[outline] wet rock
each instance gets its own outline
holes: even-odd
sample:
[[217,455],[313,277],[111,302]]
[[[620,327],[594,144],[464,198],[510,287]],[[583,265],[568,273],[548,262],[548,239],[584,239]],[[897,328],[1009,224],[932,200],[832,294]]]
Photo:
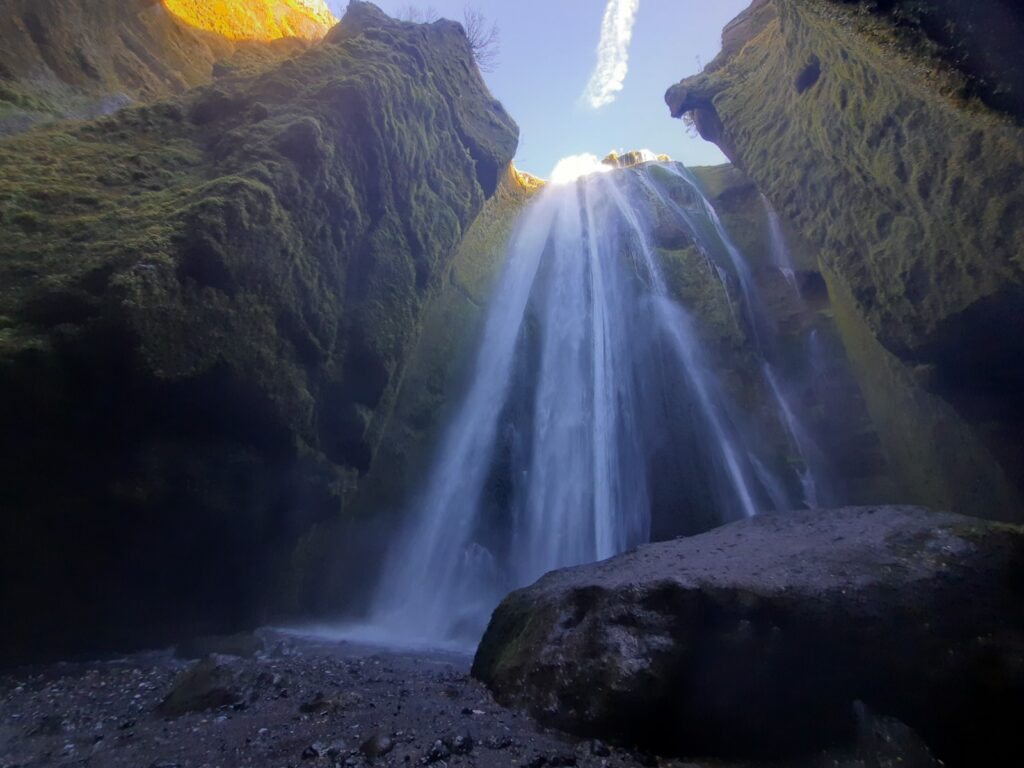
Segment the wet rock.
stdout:
[[348,745],[343,741],[335,741],[327,749],[327,757],[333,760],[339,760],[348,753]]
[[474,747],[474,741],[471,735],[465,734],[463,735],[458,735],[451,739],[448,745],[452,753],[456,755],[465,755],[471,753]]
[[393,739],[389,736],[384,734],[376,733],[367,739],[360,747],[360,751],[363,755],[372,760],[388,754],[394,749],[395,743]]
[[577,760],[576,756],[570,753],[554,753],[546,757],[545,765],[557,768],[566,768],[577,765]]
[[317,692],[311,699],[299,705],[299,713],[321,715],[337,713],[360,706],[364,703],[363,697],[356,693],[350,692],[328,695],[323,692]]
[[483,746],[488,749],[496,751],[506,750],[513,745],[512,737],[508,735],[493,735],[485,738],[483,742]]
[[158,713],[164,716],[174,717],[188,713],[201,711],[239,704],[244,700],[245,691],[239,671],[232,663],[230,657],[210,656],[194,665],[179,675],[169,692],[157,708]]
[[441,739],[435,741],[427,753],[426,758],[426,763],[436,763],[447,759],[451,756],[451,752],[448,747]]
[[327,755],[328,748],[321,742],[315,742],[303,749],[302,756],[303,759],[317,759]]
[[526,708],[541,721],[583,735],[608,737],[652,751],[763,759],[856,742],[858,727],[852,704],[856,699],[909,725],[949,763],[983,764],[1012,746],[1013,722],[1024,710],[1024,529],[905,506],[765,515],[692,538],[650,545],[602,563],[557,571],[508,597],[495,613],[474,662],[473,673],[488,684],[501,702]]

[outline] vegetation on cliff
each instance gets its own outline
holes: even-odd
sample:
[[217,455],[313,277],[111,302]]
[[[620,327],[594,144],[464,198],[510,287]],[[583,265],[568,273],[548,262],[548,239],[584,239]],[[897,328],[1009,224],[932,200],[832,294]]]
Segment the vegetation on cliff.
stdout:
[[[959,416],[948,438],[969,446],[991,492],[983,505],[989,515],[1019,515],[1019,489],[1011,490],[1009,478],[1024,478],[1024,460],[1016,438],[1024,424],[1019,393],[1024,388],[1023,307],[1024,193],[1018,182],[1024,168],[1024,131],[1010,119],[969,98],[964,73],[931,47],[907,43],[905,3],[876,4],[872,9],[829,1],[759,0],[727,29],[722,53],[704,72],[671,88],[666,98],[675,116],[691,112],[702,135],[718,144],[816,248],[836,290],[850,298],[856,312],[883,347],[914,372],[905,379],[947,400]],[[936,476],[955,475],[957,458],[936,450],[932,438],[922,436],[915,454]],[[886,377],[872,376],[861,361],[862,382],[875,413],[882,414],[896,393],[870,386]],[[972,513],[977,502],[971,488],[950,488],[941,506]],[[935,19],[948,3],[916,3]],[[906,501],[935,502],[909,487],[902,490]],[[896,474],[910,478],[916,471],[904,465]],[[914,434],[927,434],[923,421]]]
[[173,632],[214,629],[263,618],[271,581],[290,559],[292,543],[315,522],[340,514],[360,475],[370,469],[428,300],[442,287],[457,246],[516,150],[517,129],[480,80],[466,37],[457,23],[417,25],[394,22],[367,3],[352,3],[344,25],[327,42],[258,74],[234,73],[179,99],[126,111],[94,123],[38,130],[0,141],[0,172],[6,180],[0,205],[0,437],[4,583],[21,585],[5,592],[5,614],[22,629],[3,641],[19,650],[63,647],[65,628],[75,627],[78,645],[151,642]]

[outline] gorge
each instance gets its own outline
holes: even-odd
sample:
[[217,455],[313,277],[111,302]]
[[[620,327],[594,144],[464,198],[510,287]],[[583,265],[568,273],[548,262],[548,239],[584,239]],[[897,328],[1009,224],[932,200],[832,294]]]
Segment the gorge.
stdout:
[[[545,181],[515,167],[521,131],[479,72],[479,29],[411,8],[404,21],[357,0],[339,18],[320,0],[131,0],[0,0],[0,188],[0,605],[9,629],[0,636],[0,765],[655,765],[715,768],[994,765],[1010,750],[1024,705],[1024,271],[1023,15],[1011,3],[756,0],[724,29],[720,56],[667,90],[665,118],[720,148],[729,164],[691,167],[648,149],[566,157]],[[633,7],[610,0],[604,23]],[[664,61],[665,85],[681,73]]]

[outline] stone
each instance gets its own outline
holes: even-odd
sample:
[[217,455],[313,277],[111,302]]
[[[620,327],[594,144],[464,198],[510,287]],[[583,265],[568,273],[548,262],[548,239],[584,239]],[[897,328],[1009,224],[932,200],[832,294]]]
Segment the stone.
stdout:
[[1011,747],[1024,703],[1024,528],[909,507],[871,507],[765,515],[690,538],[648,545],[601,563],[556,571],[507,597],[496,611],[474,661],[473,674],[490,686],[499,702],[526,709],[546,725],[658,752],[762,759],[810,752],[856,741],[858,726],[853,704],[856,700],[913,728],[948,765],[981,764]]
[[158,707],[158,713],[165,716],[174,717],[189,713],[202,711],[240,704],[244,700],[245,690],[238,669],[234,666],[230,657],[211,655],[181,673],[175,681],[171,689]]
[[474,741],[471,735],[467,734],[460,734],[451,739],[449,747],[453,755],[465,755],[471,753],[474,747]]
[[451,756],[451,752],[447,746],[442,740],[438,739],[434,743],[429,750],[426,756],[426,763],[436,763],[445,760]]
[[498,751],[506,750],[512,746],[513,742],[511,736],[505,735],[492,735],[483,740],[483,746],[489,750]]
[[389,736],[384,734],[376,733],[369,737],[360,747],[360,751],[363,755],[372,760],[388,754],[394,749],[395,743],[393,739]]
[[317,759],[326,755],[327,753],[327,747],[321,742],[315,742],[305,748],[302,754],[302,759]]

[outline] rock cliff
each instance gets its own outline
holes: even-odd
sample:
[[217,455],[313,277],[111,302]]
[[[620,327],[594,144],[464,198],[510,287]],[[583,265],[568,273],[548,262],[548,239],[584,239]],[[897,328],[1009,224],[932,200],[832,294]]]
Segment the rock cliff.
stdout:
[[272,61],[299,50],[313,40],[322,38],[335,21],[321,0],[218,0],[209,3],[192,0],[0,0],[0,123],[0,134],[17,132],[39,122],[65,117],[88,119],[110,113],[134,101],[150,101],[179,93],[212,80],[215,64],[234,66]]
[[337,21],[324,0],[226,0],[161,0],[162,4],[170,13],[195,28],[216,33],[230,40],[271,40],[285,38],[320,40]]
[[1019,63],[1005,65],[1005,36],[1021,26],[1020,13],[996,2],[988,15],[950,3],[846,3],[829,1],[758,0],[725,30],[722,53],[705,71],[670,88],[666,98],[674,116],[691,115],[702,136],[717,143],[817,250],[846,344],[852,351],[868,405],[900,482],[901,499],[964,511],[980,508],[997,517],[1020,518],[1024,463],[1018,438],[1024,425],[1024,310],[1024,192],[1018,182],[1024,167],[1024,132],[1018,123]]
[[221,630],[267,618],[276,577],[287,570],[294,544],[312,525],[338,515],[373,461],[428,302],[446,282],[454,253],[515,151],[518,129],[482,83],[462,27],[451,22],[417,25],[392,21],[370,4],[353,2],[340,29],[325,42],[266,71],[226,73],[216,84],[93,122],[39,129],[0,141],[0,174],[5,180],[0,209],[0,469],[3,612],[18,629],[3,639],[12,652],[62,650],[74,628],[76,646],[95,647],[157,642],[173,634]]

